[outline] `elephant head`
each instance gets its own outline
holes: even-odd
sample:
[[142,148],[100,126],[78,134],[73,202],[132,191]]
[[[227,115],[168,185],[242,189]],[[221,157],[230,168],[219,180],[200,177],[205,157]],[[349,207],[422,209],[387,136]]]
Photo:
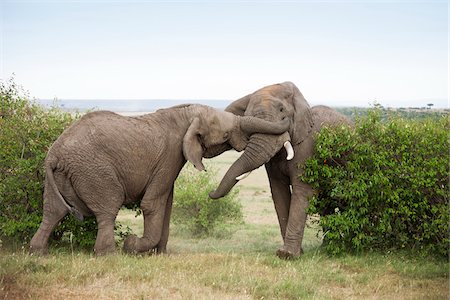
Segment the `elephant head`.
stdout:
[[[216,191],[210,192],[210,197],[215,199],[225,196],[238,181],[242,175],[257,168],[271,160],[282,149],[284,144],[289,150],[293,149],[286,142],[290,141],[294,146],[301,143],[312,132],[313,124],[310,108],[307,102],[297,87],[292,82],[286,82],[279,84],[271,85],[258,90],[255,92],[233,102],[225,110],[239,116],[251,116],[271,122],[277,122],[287,119],[289,120],[289,128],[287,132],[281,135],[274,135],[258,132],[251,136],[244,152],[239,159],[234,162],[225,175]],[[288,154],[288,158],[292,158],[292,154]]]
[[183,153],[186,159],[190,161],[199,171],[206,170],[202,162],[202,157],[213,157],[231,148],[241,151],[245,149],[249,141],[251,135],[255,133],[261,133],[275,135],[279,135],[287,131],[290,123],[288,118],[282,118],[275,122],[268,121],[251,116],[241,116],[235,115],[231,112],[221,111],[208,107],[202,106],[200,110],[192,119],[189,127],[183,139]]

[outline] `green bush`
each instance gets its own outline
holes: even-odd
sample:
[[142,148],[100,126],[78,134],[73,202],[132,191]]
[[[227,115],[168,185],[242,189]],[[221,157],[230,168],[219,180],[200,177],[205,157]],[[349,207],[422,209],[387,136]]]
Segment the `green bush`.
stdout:
[[215,236],[223,236],[227,230],[225,225],[232,224],[237,224],[243,221],[242,207],[236,198],[238,191],[236,190],[230,192],[226,197],[215,200],[209,198],[208,193],[213,190],[218,186],[218,182],[214,178],[216,172],[213,167],[207,166],[208,172],[199,172],[188,163],[182,171],[175,184],[173,212],[172,215],[172,221],[178,226],[188,231],[191,235],[196,237]]
[[314,157],[306,162],[306,170],[301,179],[312,184],[317,192],[310,202],[309,213],[320,215],[320,224],[324,231],[324,246],[331,253],[335,254],[350,251],[409,249],[423,253],[433,252],[444,255],[448,255],[449,236],[449,119],[447,114],[437,118],[406,119],[393,115],[383,122],[380,110],[372,108],[367,116],[357,120],[354,130],[345,127],[333,128],[323,128],[318,135]]
[[[30,100],[20,87],[11,79],[7,82],[0,82],[0,238],[13,244],[23,245],[29,242],[42,220],[43,192],[45,175],[44,170],[44,159],[49,148],[66,127],[70,125],[78,116],[63,112],[56,108],[46,109]],[[67,216],[53,234],[53,239],[58,240],[72,232],[71,242],[84,246],[92,246],[95,241],[96,227],[95,219],[89,218],[84,222],[80,223],[72,217]]]

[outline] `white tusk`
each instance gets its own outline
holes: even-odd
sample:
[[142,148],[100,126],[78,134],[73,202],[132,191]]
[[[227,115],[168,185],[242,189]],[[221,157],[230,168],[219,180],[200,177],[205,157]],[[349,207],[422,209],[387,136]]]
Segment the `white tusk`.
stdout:
[[284,148],[286,149],[287,153],[287,158],[285,159],[289,160],[292,160],[294,156],[294,151],[292,146],[290,142],[291,141],[286,141],[284,144]]
[[245,173],[237,177],[236,176],[236,180],[240,181],[241,180],[249,176],[251,172],[252,171]]

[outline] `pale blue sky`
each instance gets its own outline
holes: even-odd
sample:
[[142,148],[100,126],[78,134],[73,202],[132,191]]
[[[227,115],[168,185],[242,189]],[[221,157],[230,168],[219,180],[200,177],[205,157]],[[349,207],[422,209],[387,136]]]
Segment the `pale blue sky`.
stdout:
[[0,5],[1,15],[1,47],[0,72],[2,80],[15,73],[16,81],[30,91],[31,96],[39,98],[84,99],[236,99],[266,85],[288,80],[294,82],[312,104],[367,106],[375,100],[384,105],[393,106],[423,106],[430,101],[442,107],[448,106],[449,56],[448,52],[449,8],[446,1],[242,1],[16,1],[3,0]]

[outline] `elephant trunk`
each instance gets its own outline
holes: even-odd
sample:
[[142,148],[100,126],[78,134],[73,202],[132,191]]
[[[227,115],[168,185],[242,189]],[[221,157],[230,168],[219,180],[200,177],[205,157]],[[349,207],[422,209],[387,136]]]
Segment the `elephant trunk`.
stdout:
[[239,159],[235,161],[224,176],[217,189],[209,194],[210,198],[215,199],[223,197],[227,194],[238,181],[236,178],[243,174],[256,169],[266,163],[282,148],[285,141],[289,140],[289,134],[287,133],[280,136],[261,134],[258,133],[251,136],[250,140],[244,152]]
[[249,134],[257,133],[274,134],[281,134],[289,130],[290,122],[288,118],[282,120],[277,122],[272,122],[268,121],[258,118],[250,116],[246,116],[242,117],[238,117],[240,121],[240,126],[243,131]]

